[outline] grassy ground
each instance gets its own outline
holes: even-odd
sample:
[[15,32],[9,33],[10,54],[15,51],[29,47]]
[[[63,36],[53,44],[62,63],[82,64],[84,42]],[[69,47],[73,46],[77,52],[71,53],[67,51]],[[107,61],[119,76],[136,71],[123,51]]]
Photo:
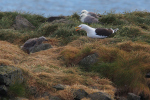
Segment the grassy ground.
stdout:
[[[115,28],[119,28],[119,31],[111,36],[105,39],[93,39],[86,37],[86,31],[75,31],[75,27],[81,24],[79,17],[75,12],[72,16],[68,16],[63,22],[55,21],[51,23],[45,22],[48,19],[38,15],[34,15],[26,13],[25,14],[16,12],[0,12],[0,52],[0,64],[13,65],[23,69],[25,75],[27,79],[27,84],[36,86],[40,92],[47,90],[52,94],[57,95],[66,100],[72,100],[73,96],[70,92],[71,88],[83,88],[89,93],[97,91],[102,91],[108,93],[113,97],[116,89],[117,89],[119,93],[123,93],[132,92],[136,94],[144,93],[145,96],[150,96],[150,91],[148,85],[150,82],[149,80],[145,78],[145,74],[150,71],[150,12],[142,12],[136,11],[132,12],[125,12],[124,14],[120,14],[108,13],[101,16],[103,17],[98,20],[104,24],[93,24],[89,25],[92,27]],[[54,48],[48,50],[42,51],[28,55],[21,50],[20,51],[20,47],[26,40],[30,38],[42,36],[43,35],[50,40],[46,43],[50,43]],[[23,30],[14,30],[12,27],[15,17],[15,16],[20,14],[31,22],[37,29],[31,31]],[[82,58],[93,53],[97,53],[99,56],[99,62],[91,66],[85,67],[86,66],[81,67],[77,64]],[[71,85],[66,90],[58,92],[51,87],[58,84]],[[95,86],[100,90],[91,89],[91,87]]]

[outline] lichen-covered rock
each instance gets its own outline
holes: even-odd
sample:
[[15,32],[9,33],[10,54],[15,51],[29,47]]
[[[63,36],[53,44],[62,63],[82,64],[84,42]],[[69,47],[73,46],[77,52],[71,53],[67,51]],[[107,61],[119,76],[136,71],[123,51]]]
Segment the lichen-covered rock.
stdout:
[[13,25],[14,29],[18,30],[25,29],[29,29],[32,30],[30,29],[35,29],[35,26],[34,26],[25,18],[20,15],[17,15],[15,19],[15,23]]
[[33,47],[28,51],[31,53],[33,53],[38,52],[42,50],[46,50],[51,48],[53,47],[49,44],[47,43],[43,43],[41,44]]
[[21,69],[18,68],[13,66],[2,66],[4,65],[0,66],[0,84],[3,85],[9,86],[14,84],[17,83],[19,84],[23,82],[23,77]]
[[83,58],[79,63],[79,65],[83,65],[86,66],[96,63],[98,60],[98,54],[94,53],[94,54],[89,55]]

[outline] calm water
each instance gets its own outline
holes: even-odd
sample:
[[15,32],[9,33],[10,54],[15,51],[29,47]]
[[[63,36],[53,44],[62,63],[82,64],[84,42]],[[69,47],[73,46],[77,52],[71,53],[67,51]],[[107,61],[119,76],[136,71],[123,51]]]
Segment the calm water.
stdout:
[[16,11],[27,12],[35,14],[39,14],[45,16],[45,17],[61,15],[71,15],[75,12],[80,13],[81,10],[86,9],[86,10],[102,14],[106,12],[115,11],[115,13],[122,13],[126,11],[136,11],[134,10],[142,11],[146,10],[146,11],[150,12],[150,0],[0,0],[0,11]]

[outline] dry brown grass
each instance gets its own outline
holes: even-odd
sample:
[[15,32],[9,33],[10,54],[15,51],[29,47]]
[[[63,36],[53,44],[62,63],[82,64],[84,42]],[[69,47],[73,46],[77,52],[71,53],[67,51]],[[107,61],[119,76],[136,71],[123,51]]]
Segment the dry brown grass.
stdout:
[[150,46],[148,44],[135,42],[133,43],[132,41],[128,41],[126,42],[119,43],[116,45],[120,48],[119,49],[129,52],[134,51],[140,51],[149,52],[150,54]]
[[[127,12],[124,14],[114,14],[109,13],[101,18],[100,21],[105,23],[105,25],[93,24],[90,26],[95,27],[101,27],[114,28],[118,27],[119,31],[112,36],[110,36],[114,38],[98,39],[93,39],[82,35],[86,35],[86,32],[82,31],[75,32],[74,26],[81,24],[77,19],[80,17],[76,14],[72,15],[73,19],[69,20],[71,17],[68,18],[69,21],[65,23],[56,23],[52,24],[48,23],[42,23],[47,19],[42,17],[34,15],[26,14],[21,14],[34,24],[38,28],[34,31],[30,31],[24,30],[19,31],[10,29],[13,23],[14,18],[19,13],[5,12],[7,13],[2,12],[2,17],[8,20],[1,20],[2,25],[0,25],[1,29],[0,34],[0,39],[5,41],[0,41],[1,46],[0,49],[0,64],[13,65],[22,69],[27,80],[27,84],[37,87],[39,92],[49,91],[51,94],[55,95],[57,94],[56,90],[51,87],[57,84],[71,85],[68,89],[66,89],[60,93],[61,97],[67,100],[72,98],[71,94],[70,89],[75,88],[81,88],[85,89],[89,93],[96,90],[91,90],[91,87],[95,86],[101,91],[108,93],[113,96],[114,92],[115,92],[111,82],[107,79],[103,79],[99,78],[99,75],[103,75],[103,76],[108,78],[115,83],[116,87],[124,87],[125,84],[129,85],[130,91],[138,94],[142,92],[148,96],[150,91],[147,84],[150,84],[150,81],[144,78],[145,73],[150,71],[150,62],[150,47],[148,43],[150,43],[149,38],[150,37],[149,14],[148,12],[135,12],[137,11],[129,13]],[[40,35],[47,36],[49,40],[45,43],[50,43],[54,48],[47,50],[34,53],[29,55],[20,50],[20,47],[27,39],[42,36]],[[99,56],[99,62],[100,66],[92,66],[94,72],[84,72],[79,69],[78,62],[83,58],[88,55],[96,52]],[[40,99],[46,99],[45,97]],[[56,36],[58,38],[53,38]],[[61,95],[66,95],[64,97]],[[135,41],[137,42],[130,42]]]
[[[53,41],[47,41],[49,42],[53,42],[53,48],[48,50],[37,52],[29,55],[25,53],[21,50],[19,46],[4,41],[0,41],[1,45],[0,50],[0,55],[1,59],[0,60],[1,64],[12,65],[13,65],[22,69],[24,73],[27,80],[28,85],[31,85],[37,87],[40,92],[48,91],[52,94],[56,95],[57,93],[55,89],[51,87],[58,84],[70,85],[71,86],[70,90],[72,88],[80,88],[85,86],[86,88],[84,88],[87,92],[91,93],[91,90],[86,89],[87,88],[93,86],[95,86],[99,89],[104,92],[106,92],[112,95],[114,94],[114,87],[113,87],[111,82],[107,79],[100,79],[96,74],[94,75],[89,75],[91,74],[81,72],[78,68],[79,67],[66,67],[64,66],[64,62],[60,56],[60,55],[64,55],[65,59],[73,59],[82,47],[72,47],[69,43],[69,45],[63,47],[59,47],[57,43],[59,41],[55,40]],[[68,88],[68,90],[65,89],[65,90],[59,93],[60,96],[66,100],[72,99],[71,93]],[[42,98],[43,100],[46,98]],[[66,96],[61,96],[64,95]]]
[[0,47],[0,64],[10,65],[14,65],[20,63],[20,62],[23,58],[23,57],[27,55],[28,54],[26,54],[20,50],[18,46],[16,45],[14,45],[5,41],[0,41],[1,46]]
[[[67,45],[66,47],[69,45],[69,47],[72,46],[74,48],[74,43],[75,45],[75,47],[78,48],[79,52],[77,52],[75,56],[74,54],[71,61],[68,56],[65,59],[65,61],[69,61],[69,63],[73,63],[73,64],[81,60],[82,58],[91,53],[97,53],[99,56],[99,63],[101,63],[105,64],[104,67],[103,71],[100,71],[99,73],[104,75],[104,76],[109,78],[114,82],[117,84],[118,88],[122,88],[122,93],[124,90],[128,92],[133,92],[137,94],[137,95],[143,92],[146,95],[148,95],[150,91],[150,90],[147,84],[149,84],[149,82],[147,82],[145,78],[145,74],[150,71],[150,67],[149,69],[150,63],[149,64],[150,58],[150,47],[148,44],[140,42],[134,42],[128,41],[115,44],[113,39],[97,39],[93,40],[88,38],[82,37],[77,40],[74,41]],[[69,51],[63,51],[64,54],[70,53],[68,52],[74,52],[75,49],[74,49],[71,49],[70,48]],[[99,69],[95,68],[97,67],[101,68],[99,67],[101,66],[96,66],[93,70],[93,71],[97,72]],[[126,85],[129,86],[125,89],[123,89],[125,84]],[[66,55],[61,54],[64,56]]]
[[[100,57],[99,62],[110,63],[116,62],[121,69],[115,69],[115,73],[113,75],[114,78],[113,81],[118,81],[116,80],[120,77],[117,75],[124,71],[124,69],[129,68],[139,76],[133,80],[132,79],[132,83],[138,81],[145,80],[137,85],[140,87],[136,88],[130,88],[130,92],[131,91],[137,94],[143,92],[148,96],[149,90],[146,84],[150,83],[143,78],[143,74],[141,74],[141,70],[144,72],[149,69],[150,63],[149,65],[150,55],[150,46],[147,44],[136,42],[126,41],[128,42],[115,43],[121,40],[116,40],[112,38],[106,39],[93,39],[86,37],[80,37],[80,38],[72,42],[65,46],[59,46],[59,42],[56,38],[52,39],[49,39],[48,43],[52,44],[53,48],[46,50],[34,53],[29,55],[23,52],[18,45],[15,45],[5,41],[0,41],[1,45],[0,50],[0,64],[13,65],[22,69],[29,85],[36,86],[41,93],[48,90],[51,94],[55,95],[59,94],[63,99],[68,100],[73,98],[72,89],[84,89],[88,93],[98,92],[99,91],[107,93],[113,97],[114,97],[115,89],[111,82],[107,79],[103,79],[99,78],[99,74],[95,74],[88,72],[84,72],[80,71],[80,70],[76,64],[84,57],[92,53],[97,53]],[[52,86],[56,85],[58,84],[70,85],[66,89],[58,93]],[[97,89],[93,89],[90,87],[97,87]],[[129,87],[134,87],[135,84],[133,84]],[[138,62],[138,65],[135,63]],[[125,73],[124,75],[126,75],[126,71]],[[108,73],[108,77],[110,77],[109,75]],[[65,67],[70,66],[72,67]]]

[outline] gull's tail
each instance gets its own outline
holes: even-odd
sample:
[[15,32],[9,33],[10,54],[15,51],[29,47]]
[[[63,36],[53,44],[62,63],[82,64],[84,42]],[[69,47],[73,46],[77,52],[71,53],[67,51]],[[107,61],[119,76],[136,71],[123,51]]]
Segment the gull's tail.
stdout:
[[114,33],[118,31],[119,29],[117,27],[115,30],[114,28]]
[[111,28],[111,29],[113,32],[114,33],[118,31],[119,29],[118,28],[114,29]]

